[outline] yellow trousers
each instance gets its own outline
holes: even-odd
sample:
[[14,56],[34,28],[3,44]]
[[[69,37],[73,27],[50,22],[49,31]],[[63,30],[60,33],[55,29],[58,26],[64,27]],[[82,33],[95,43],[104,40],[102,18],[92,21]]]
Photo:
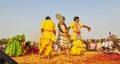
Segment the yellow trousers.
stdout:
[[41,39],[39,48],[39,50],[40,48],[39,53],[44,55],[46,57],[50,55],[52,50],[52,41],[48,39]]

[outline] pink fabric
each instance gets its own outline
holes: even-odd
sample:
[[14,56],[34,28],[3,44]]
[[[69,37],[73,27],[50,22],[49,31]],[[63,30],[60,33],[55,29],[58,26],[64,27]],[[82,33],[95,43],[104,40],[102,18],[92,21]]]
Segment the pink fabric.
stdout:
[[38,54],[39,50],[37,46],[34,46],[30,48],[27,50],[28,55],[30,53]]
[[39,50],[38,47],[34,47],[33,49],[33,53],[38,54]]
[[90,43],[90,49],[95,49],[96,46],[95,43]]
[[76,23],[76,31],[77,29],[76,33],[77,31],[77,36],[80,36],[80,27],[78,23]]

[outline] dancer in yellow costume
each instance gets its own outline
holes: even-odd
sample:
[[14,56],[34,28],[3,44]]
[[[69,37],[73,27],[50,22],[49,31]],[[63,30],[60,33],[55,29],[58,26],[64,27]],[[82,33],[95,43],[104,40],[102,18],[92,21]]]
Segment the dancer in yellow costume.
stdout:
[[74,17],[74,22],[73,23],[69,25],[69,29],[72,28],[73,29],[73,33],[71,38],[73,41],[73,45],[70,51],[70,54],[73,55],[80,55],[83,48],[82,39],[81,34],[81,30],[79,30],[83,27],[88,29],[88,31],[90,31],[90,27],[79,23],[79,17],[75,16],[77,17]]
[[51,50],[52,52],[52,46],[54,42],[55,44],[56,40],[56,36],[55,38],[56,32],[56,28],[55,24],[48,15],[45,20],[42,22],[41,33],[42,33],[40,37],[40,47],[39,45],[40,50],[39,48],[39,53],[45,56],[46,57],[50,56]]

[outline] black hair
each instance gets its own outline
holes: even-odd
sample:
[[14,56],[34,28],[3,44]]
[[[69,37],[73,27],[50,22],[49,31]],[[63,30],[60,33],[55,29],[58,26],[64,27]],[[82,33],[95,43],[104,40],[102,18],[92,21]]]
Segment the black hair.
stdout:
[[62,15],[63,21],[65,21],[65,17],[63,16]]
[[45,20],[46,18],[46,20],[51,19],[49,16],[46,16]]
[[80,19],[78,18],[80,17],[76,16],[74,17],[74,21],[76,21],[76,19]]
[[25,43],[26,46],[30,48],[30,43],[32,42],[28,41]]

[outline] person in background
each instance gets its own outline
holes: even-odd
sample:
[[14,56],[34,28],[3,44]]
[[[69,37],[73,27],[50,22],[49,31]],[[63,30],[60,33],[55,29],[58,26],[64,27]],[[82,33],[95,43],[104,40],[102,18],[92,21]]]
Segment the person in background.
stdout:
[[88,29],[88,31],[90,31],[90,27],[82,24],[80,23],[79,22],[79,18],[80,17],[76,16],[75,15],[73,23],[70,24],[68,28],[68,29],[72,28],[73,29],[73,33],[71,37],[71,38],[73,41],[73,46],[71,47],[70,54],[73,55],[80,55],[83,47],[82,39],[81,34],[81,28],[83,27]]
[[38,54],[39,51],[38,46],[36,43],[32,46],[33,52],[34,54]]
[[89,39],[88,39],[84,41],[86,46],[86,51],[90,50],[89,49],[89,41],[88,43]]
[[106,45],[106,39],[102,39],[102,45],[103,53],[105,51]]
[[120,39],[116,39],[118,40],[118,50],[120,53]]
[[113,41],[113,52],[119,54],[120,54],[120,40],[116,38],[112,39]]
[[108,43],[109,40],[107,38],[105,39],[104,40],[103,44],[102,44],[104,48],[104,52],[107,53],[109,53],[110,48],[109,47],[109,41]]
[[92,39],[90,43],[90,51],[96,51],[96,46],[97,48],[96,44],[95,39]]
[[107,38],[108,45],[109,53],[113,53],[113,43],[111,39],[109,38]]
[[100,40],[98,39],[96,40],[97,46],[97,51],[100,52],[102,51],[102,44]]
[[14,37],[10,38],[7,44],[7,46],[5,52],[7,54],[10,56],[20,56],[22,53],[22,47],[21,42],[25,42],[25,35],[23,33],[22,35],[12,36]]

